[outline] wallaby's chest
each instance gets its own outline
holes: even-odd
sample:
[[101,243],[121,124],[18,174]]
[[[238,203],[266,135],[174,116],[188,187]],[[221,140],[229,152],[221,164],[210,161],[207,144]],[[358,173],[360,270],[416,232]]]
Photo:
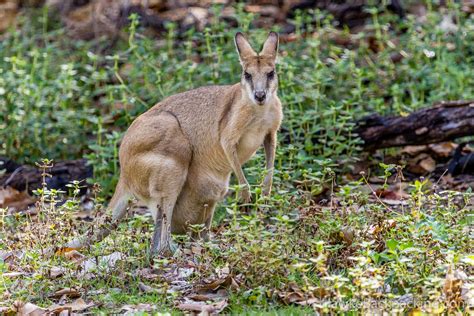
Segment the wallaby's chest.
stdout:
[[274,111],[270,111],[262,115],[255,117],[249,124],[242,134],[240,138],[238,143],[237,150],[240,162],[243,163],[250,159],[256,151],[262,144],[265,137],[271,129],[275,124],[275,120],[279,119]]

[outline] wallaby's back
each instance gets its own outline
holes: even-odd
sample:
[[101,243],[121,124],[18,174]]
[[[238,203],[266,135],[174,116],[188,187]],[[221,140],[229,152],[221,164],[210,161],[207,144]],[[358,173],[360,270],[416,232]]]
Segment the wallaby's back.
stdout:
[[153,132],[157,119],[161,113],[166,112],[174,116],[179,123],[182,130],[192,144],[194,150],[198,151],[205,150],[210,142],[218,141],[219,120],[225,115],[224,111],[230,111],[228,107],[233,95],[238,92],[236,85],[228,86],[207,86],[184,92],[169,97],[157,104],[139,117],[134,121],[127,132],[126,137],[158,137],[159,134]]

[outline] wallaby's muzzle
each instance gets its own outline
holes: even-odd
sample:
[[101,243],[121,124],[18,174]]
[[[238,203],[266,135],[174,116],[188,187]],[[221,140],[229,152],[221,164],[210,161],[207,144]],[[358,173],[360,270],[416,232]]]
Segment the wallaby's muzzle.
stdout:
[[266,95],[265,91],[255,91],[254,95],[255,99],[259,105],[263,105],[265,101],[266,97]]

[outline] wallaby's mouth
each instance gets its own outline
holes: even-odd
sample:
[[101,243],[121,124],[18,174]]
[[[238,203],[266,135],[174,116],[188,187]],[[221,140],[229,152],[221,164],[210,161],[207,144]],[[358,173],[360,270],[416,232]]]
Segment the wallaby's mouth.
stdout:
[[265,91],[258,91],[254,92],[254,98],[257,103],[257,104],[262,105],[265,103],[266,99],[266,95]]

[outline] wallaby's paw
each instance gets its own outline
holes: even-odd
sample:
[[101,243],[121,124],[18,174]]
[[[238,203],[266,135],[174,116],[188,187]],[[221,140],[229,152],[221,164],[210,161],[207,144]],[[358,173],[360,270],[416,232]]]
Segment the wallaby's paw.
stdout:
[[270,196],[271,190],[271,186],[269,187],[263,187],[262,194],[262,195],[267,197]]
[[252,195],[250,192],[250,186],[247,184],[246,184],[240,189],[239,196],[240,201],[244,203],[248,203],[252,202]]
[[248,187],[246,187],[240,191],[240,200],[244,203],[251,203],[252,199],[251,200],[251,195],[250,191]]
[[155,256],[171,257],[177,252],[178,248],[177,244],[171,241],[169,242],[168,242],[163,245],[158,245],[158,247],[153,247],[153,245],[151,249],[151,253],[154,257]]
[[270,181],[266,181],[266,179],[262,184],[262,195],[265,196],[269,196],[271,192],[272,188],[272,183],[270,179]]
[[262,194],[265,196],[269,196],[271,192],[272,186],[272,176],[271,174],[266,176],[262,184]]

